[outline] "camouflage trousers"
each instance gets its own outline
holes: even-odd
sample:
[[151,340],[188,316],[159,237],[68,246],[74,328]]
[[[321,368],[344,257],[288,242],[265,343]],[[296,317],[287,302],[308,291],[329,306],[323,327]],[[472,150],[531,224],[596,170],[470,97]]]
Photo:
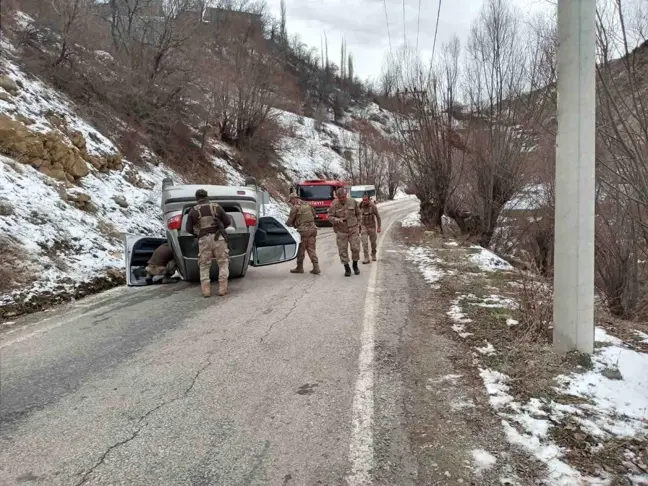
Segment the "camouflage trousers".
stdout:
[[313,264],[317,264],[319,262],[318,257],[316,251],[316,247],[317,227],[312,229],[299,231],[301,239],[298,250],[297,257],[297,264],[303,263],[305,259],[305,255],[307,252],[310,259]]
[[226,241],[222,237],[216,240],[216,235],[210,234],[200,238],[198,243],[199,251],[198,261],[200,270],[200,278],[201,282],[210,281],[210,275],[212,260],[217,260],[219,271],[219,282],[227,281],[229,277],[229,249]]
[[359,261],[360,257],[360,239],[358,226],[349,229],[349,233],[343,232],[336,232],[336,241],[340,258],[341,264],[348,264],[350,260],[348,250],[350,245],[351,251],[351,257],[353,261]]
[[171,260],[166,266],[159,266],[149,265],[144,269],[150,276],[154,276],[163,275],[167,277],[171,277],[175,273],[177,269],[177,265],[175,261]]
[[377,229],[374,227],[365,227],[363,226],[361,230],[361,239],[364,257],[365,257],[365,261],[369,259],[369,246],[371,246],[371,256],[375,256],[377,251]]

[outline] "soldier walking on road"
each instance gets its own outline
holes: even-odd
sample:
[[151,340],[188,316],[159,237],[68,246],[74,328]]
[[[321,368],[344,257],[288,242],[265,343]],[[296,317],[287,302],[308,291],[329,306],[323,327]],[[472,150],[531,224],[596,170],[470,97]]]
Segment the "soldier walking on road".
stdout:
[[296,268],[290,270],[290,273],[304,273],[303,266],[306,252],[307,252],[313,266],[313,268],[310,273],[315,274],[320,274],[319,262],[316,251],[316,246],[317,228],[315,224],[315,212],[312,206],[303,202],[296,193],[291,193],[289,197],[289,201],[292,206],[286,225],[296,228],[300,235],[301,239],[298,250],[297,257],[297,264]]
[[211,297],[211,288],[210,275],[212,260],[216,260],[219,268],[218,276],[219,286],[218,295],[223,296],[227,294],[229,271],[229,252],[226,229],[231,224],[229,216],[221,206],[208,200],[208,193],[203,189],[198,189],[195,194],[198,204],[190,210],[187,223],[187,232],[195,234],[198,239],[199,254],[198,259],[200,270],[201,291],[204,297]]
[[328,211],[329,219],[333,225],[340,259],[345,268],[345,276],[351,276],[351,269],[349,265],[349,259],[348,250],[350,245],[352,256],[353,266],[353,270],[356,275],[361,274],[357,264],[360,257],[360,240],[359,236],[361,212],[358,203],[353,199],[347,197],[345,188],[339,188],[336,192],[337,199],[332,204]]
[[377,206],[369,198],[366,192],[360,205],[361,217],[361,239],[364,257],[363,264],[370,264],[369,253],[369,242],[371,246],[371,259],[376,262],[377,244],[377,233],[381,233],[381,220]]

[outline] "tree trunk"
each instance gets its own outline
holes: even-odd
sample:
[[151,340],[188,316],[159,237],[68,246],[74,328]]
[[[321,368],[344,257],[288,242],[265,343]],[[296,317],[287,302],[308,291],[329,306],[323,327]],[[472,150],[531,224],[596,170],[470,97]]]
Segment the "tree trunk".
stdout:
[[443,208],[424,196],[419,195],[420,207],[421,222],[425,227],[442,229],[442,224]]
[[57,66],[61,64],[65,59],[67,55],[67,43],[65,39],[64,39],[62,43],[61,50],[59,55],[57,59],[53,64],[53,66]]
[[478,244],[483,247],[487,249],[490,244],[494,231],[493,225],[491,223],[490,227],[480,233],[479,237]]

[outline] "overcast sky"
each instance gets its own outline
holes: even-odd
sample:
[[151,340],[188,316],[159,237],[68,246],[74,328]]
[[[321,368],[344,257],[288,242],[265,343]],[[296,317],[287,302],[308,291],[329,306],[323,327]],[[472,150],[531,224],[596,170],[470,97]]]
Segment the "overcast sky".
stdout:
[[[329,57],[338,65],[340,58],[340,42],[342,37],[346,38],[348,52],[353,54],[357,75],[363,79],[378,78],[385,54],[390,50],[390,36],[393,50],[397,51],[403,45],[405,37],[411,45],[416,45],[419,20],[418,11],[419,0],[405,0],[405,13],[403,17],[403,0],[386,0],[389,37],[383,0],[286,0],[287,12],[287,26],[290,35],[298,33],[306,44],[319,49],[321,36],[326,32],[329,44]],[[456,34],[464,44],[471,24],[480,10],[483,0],[442,0],[437,41],[437,48]],[[438,0],[421,0],[420,29],[418,44],[423,57],[429,60],[432,50],[438,5]],[[508,0],[526,12],[533,12],[550,7],[547,0]],[[280,0],[268,0],[268,4],[274,16],[279,18]]]

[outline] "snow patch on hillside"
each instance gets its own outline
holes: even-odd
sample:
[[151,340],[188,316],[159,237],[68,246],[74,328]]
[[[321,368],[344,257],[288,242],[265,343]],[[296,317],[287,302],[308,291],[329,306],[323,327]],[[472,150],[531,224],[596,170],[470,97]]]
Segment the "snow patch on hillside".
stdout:
[[278,151],[284,166],[288,170],[294,181],[302,179],[314,179],[321,176],[335,178],[342,178],[345,173],[344,167],[345,159],[337,152],[346,150],[355,151],[357,146],[357,135],[349,131],[324,121],[317,130],[318,123],[313,119],[283,111],[279,111],[277,117],[280,124],[291,133],[291,136],[286,136],[281,139]]
[[[89,166],[90,173],[81,179],[77,186],[50,178],[32,167],[0,155],[0,201],[4,209],[0,219],[0,239],[21,255],[21,271],[27,271],[30,283],[15,290],[0,294],[0,305],[6,309],[16,303],[27,304],[45,294],[72,294],[92,279],[105,276],[110,269],[124,270],[123,234],[164,236],[160,203],[162,179],[169,177],[177,183],[185,182],[182,176],[162,164],[139,167],[124,159],[124,169],[103,174]],[[0,112],[14,119],[30,121],[27,129],[40,132],[58,131],[51,121],[53,115],[64,118],[68,128],[81,132],[86,140],[87,151],[94,155],[106,155],[119,153],[113,142],[78,115],[71,101],[41,81],[27,74],[9,59],[2,59],[7,75],[21,87],[19,93],[0,101]],[[245,176],[223,159],[212,157],[212,164],[224,172],[230,185],[244,185]],[[285,220],[289,211],[287,203],[272,197],[265,213]],[[74,206],[71,198],[87,198],[91,204],[85,211]],[[302,161],[303,169],[308,170],[308,161]],[[7,310],[7,316],[17,311]]]

